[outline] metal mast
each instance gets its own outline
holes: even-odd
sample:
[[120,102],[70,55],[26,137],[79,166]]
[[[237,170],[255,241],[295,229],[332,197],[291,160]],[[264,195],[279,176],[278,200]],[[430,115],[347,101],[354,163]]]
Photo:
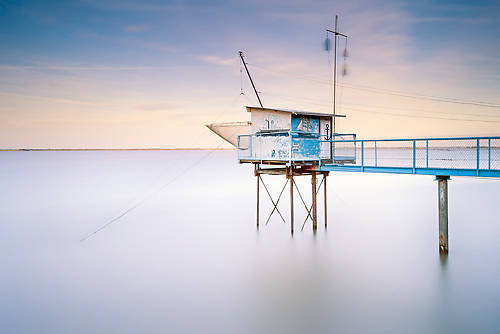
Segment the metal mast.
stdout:
[[246,62],[244,60],[243,52],[239,51],[239,55],[244,66],[248,76],[253,88],[259,102],[261,108],[263,108],[263,105],[260,98],[253,81],[248,69],[247,66]]
[[335,26],[334,31],[327,29],[326,30],[326,31],[334,34],[334,72],[333,77],[334,75],[333,82],[333,115],[332,119],[333,129],[332,135],[336,133],[335,115],[336,115],[336,95],[337,63],[337,36],[339,35],[344,37],[347,38],[347,35],[341,34],[343,33],[338,32],[338,15],[336,15],[335,18]]

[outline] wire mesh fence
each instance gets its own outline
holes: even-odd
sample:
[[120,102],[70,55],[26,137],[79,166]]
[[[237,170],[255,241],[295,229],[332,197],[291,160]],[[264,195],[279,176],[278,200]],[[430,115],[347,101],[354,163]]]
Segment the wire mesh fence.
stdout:
[[355,134],[336,134],[334,136],[335,140],[331,142],[332,141],[326,141],[321,144],[331,149],[331,158],[334,162],[343,163],[354,163],[356,159],[356,149]]
[[413,167],[413,143],[405,141],[399,142],[394,142],[389,141],[385,142],[376,142],[376,155],[377,167],[395,167],[395,166],[408,168]]
[[490,159],[489,162],[489,169],[498,170],[500,170],[500,138],[496,138],[494,139],[490,139],[489,152]]
[[429,140],[428,143],[429,147],[428,152],[429,168],[440,169],[477,169],[477,146],[476,148],[477,141],[470,139],[465,139],[463,140]]

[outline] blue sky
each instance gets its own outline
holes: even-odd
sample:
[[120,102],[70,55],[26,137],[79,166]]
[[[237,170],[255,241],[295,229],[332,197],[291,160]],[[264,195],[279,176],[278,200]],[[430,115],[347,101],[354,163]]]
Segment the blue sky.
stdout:
[[356,132],[362,137],[437,136],[497,134],[500,123],[500,108],[438,102],[386,93],[382,90],[500,104],[500,3],[492,1],[275,1],[0,1],[0,147],[216,147],[221,142],[202,125],[213,122],[249,119],[242,106],[257,103],[244,76],[244,96],[240,96],[240,67],[236,51],[243,50],[266,106],[325,111],[331,110],[331,76],[327,53],[321,48],[326,28],[332,28],[334,14],[340,14],[340,29],[349,36],[348,76],[339,78],[339,110],[348,116],[339,126],[342,131]]

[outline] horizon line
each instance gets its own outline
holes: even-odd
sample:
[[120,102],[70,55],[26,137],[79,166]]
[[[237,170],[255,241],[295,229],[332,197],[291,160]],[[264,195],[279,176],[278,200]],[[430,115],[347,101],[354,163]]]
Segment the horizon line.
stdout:
[[163,151],[184,150],[235,150],[235,148],[0,148],[0,151]]

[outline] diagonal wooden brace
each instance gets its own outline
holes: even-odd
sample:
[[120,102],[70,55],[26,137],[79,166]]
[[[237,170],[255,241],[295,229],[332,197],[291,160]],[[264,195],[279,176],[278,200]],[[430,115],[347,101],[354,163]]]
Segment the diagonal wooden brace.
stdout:
[[274,207],[269,216],[266,222],[266,226],[267,225],[271,217],[276,210],[285,224],[286,224],[286,222],[283,216],[277,207],[280,199],[288,182],[288,179],[287,179],[285,184],[280,193],[278,198],[276,202],[273,199],[267,187],[262,179],[259,174],[259,177],[268,195],[272,202]]
[[[313,221],[312,212],[313,205],[308,209],[306,204],[301,195],[299,191],[299,195],[303,203],[308,214],[307,213],[306,219],[305,219],[301,228],[301,232],[303,230],[308,219],[309,218],[311,218]],[[324,179],[324,178],[323,178],[320,183],[317,189],[316,188],[316,193],[317,195],[323,183]],[[298,192],[298,188],[296,184],[297,190]]]

